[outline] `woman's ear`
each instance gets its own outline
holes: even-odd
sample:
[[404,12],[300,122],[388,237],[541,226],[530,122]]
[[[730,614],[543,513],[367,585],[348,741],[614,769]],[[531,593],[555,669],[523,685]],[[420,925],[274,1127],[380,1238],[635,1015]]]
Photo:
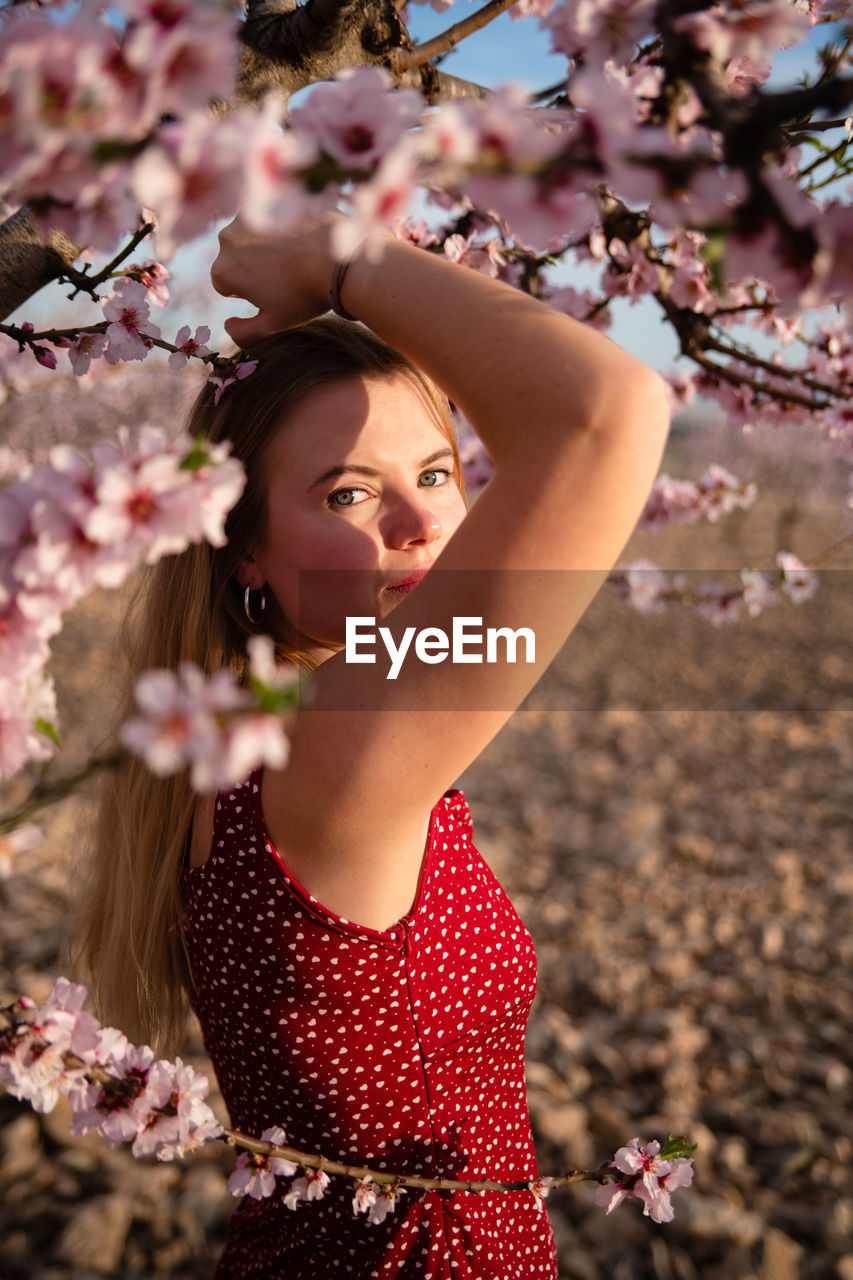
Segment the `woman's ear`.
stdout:
[[260,590],[266,583],[254,557],[247,554],[240,562],[235,572],[234,576],[242,588],[248,587],[254,590]]

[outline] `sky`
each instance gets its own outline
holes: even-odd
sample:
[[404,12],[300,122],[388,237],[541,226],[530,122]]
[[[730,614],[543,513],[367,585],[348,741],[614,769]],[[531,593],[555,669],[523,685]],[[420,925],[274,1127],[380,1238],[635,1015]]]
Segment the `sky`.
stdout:
[[[533,92],[557,83],[565,75],[566,57],[550,53],[550,36],[534,18],[515,22],[507,12],[460,43],[441,64],[449,73],[490,87],[512,79]],[[218,298],[209,283],[208,272],[216,252],[215,231],[178,252],[168,265],[174,277],[173,304],[166,313],[154,310],[151,319],[163,328],[163,337],[171,341],[180,324],[208,324],[212,331],[211,347],[217,349],[227,340],[222,326],[227,315],[250,315],[255,310],[246,303]],[[677,345],[656,304],[647,300],[634,304],[619,298],[610,306],[614,321],[609,334],[634,355],[662,371],[672,367],[678,360]],[[460,0],[441,15],[427,5],[409,4],[408,29],[415,40],[424,40],[442,31],[476,9],[472,0]],[[23,308],[17,319],[30,319],[39,327],[48,324],[90,323],[95,315],[80,320],[79,308],[58,301],[56,290],[48,288]],[[778,87],[793,83],[811,61],[809,54],[828,39],[825,28],[812,34],[808,51],[802,47],[777,56],[773,79]],[[592,270],[568,263],[552,275],[556,283],[583,288],[594,284],[597,275]]]

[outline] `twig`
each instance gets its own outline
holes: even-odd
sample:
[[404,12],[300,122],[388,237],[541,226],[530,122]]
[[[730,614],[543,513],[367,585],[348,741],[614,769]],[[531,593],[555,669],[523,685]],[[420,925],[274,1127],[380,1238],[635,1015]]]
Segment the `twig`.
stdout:
[[707,342],[705,349],[712,350],[735,359],[741,360],[776,377],[783,376],[794,378],[803,385],[817,392],[845,399],[849,399],[851,393],[840,387],[827,384],[799,371],[775,364],[759,357],[747,348],[731,341],[727,342],[711,337]]
[[837,556],[849,548],[853,547],[853,531],[843,538],[831,545],[823,551],[812,557],[806,564],[808,568],[818,568]]
[[115,769],[125,760],[127,754],[123,751],[117,750],[100,757],[95,757],[79,770],[60,779],[36,784],[25,799],[17,807],[0,817],[0,837],[7,835],[41,809],[67,797],[79,786],[101,771]]
[[800,180],[804,178],[828,161],[832,160],[843,153],[849,144],[850,140],[846,138],[828,151],[821,153],[817,158],[802,169],[797,174],[797,179]]
[[798,404],[813,410],[818,410],[824,407],[812,398],[798,393],[769,385],[747,375],[731,370],[726,366],[718,364],[696,350],[688,350],[683,353],[711,375],[737,386],[747,386],[758,394],[770,396],[785,403]]
[[790,140],[795,140],[801,133],[805,138],[809,133],[827,131],[845,126],[847,122],[845,119],[835,119],[826,121],[809,122],[806,126],[798,125],[782,126],[782,131],[787,133],[791,129]]
[[516,0],[491,0],[482,8],[431,39],[408,50],[398,48],[392,51],[390,59],[392,70],[397,73],[421,66],[440,54],[449,51],[461,40],[475,31],[482,28],[509,8]]
[[[56,343],[59,339],[67,338],[73,340],[81,335],[94,334],[105,334],[109,322],[103,321],[92,325],[66,329],[55,329],[33,332],[14,325],[0,324],[0,332],[18,343],[21,350],[26,346],[33,347],[42,342]],[[198,359],[216,368],[233,364],[233,358],[221,356],[218,352],[212,352],[203,357],[191,352],[187,358]],[[172,354],[183,350],[162,338],[155,338],[145,334],[139,334],[140,338],[149,346],[159,348]]]
[[[536,1180],[502,1181],[486,1180],[470,1181],[402,1175],[358,1166],[351,1166],[316,1155],[253,1138],[236,1130],[225,1129],[223,1137],[227,1143],[263,1156],[288,1160],[303,1167],[319,1169],[326,1173],[358,1180],[367,1179],[377,1184],[409,1187],[421,1190],[467,1191],[472,1192],[530,1190],[530,1182]],[[601,1183],[610,1175],[618,1172],[608,1163],[593,1171],[574,1170],[549,1180],[550,1187],[592,1180]]]
[[129,241],[110,262],[94,275],[89,275],[87,271],[79,271],[72,267],[67,268],[59,278],[59,283],[70,283],[75,291],[69,296],[73,301],[78,292],[85,291],[94,296],[95,289],[109,279],[117,268],[154,229],[155,224],[151,221],[142,224]]

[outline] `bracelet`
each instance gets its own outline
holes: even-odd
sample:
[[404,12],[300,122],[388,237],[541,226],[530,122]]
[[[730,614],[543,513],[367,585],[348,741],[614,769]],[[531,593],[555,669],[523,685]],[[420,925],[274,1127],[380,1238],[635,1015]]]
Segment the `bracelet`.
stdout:
[[339,316],[347,320],[354,321],[358,320],[343,305],[340,294],[350,263],[349,261],[337,262],[333,265],[330,281],[329,291],[330,309]]

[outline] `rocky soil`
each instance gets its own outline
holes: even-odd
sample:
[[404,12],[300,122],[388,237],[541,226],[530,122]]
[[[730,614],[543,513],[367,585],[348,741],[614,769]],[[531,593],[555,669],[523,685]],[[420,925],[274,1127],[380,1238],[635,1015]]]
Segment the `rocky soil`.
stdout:
[[[675,1223],[657,1227],[630,1205],[605,1218],[586,1185],[554,1193],[548,1202],[559,1245],[561,1280],[853,1280],[853,864],[849,853],[853,805],[853,601],[850,550],[838,558],[811,605],[789,605],[721,631],[681,611],[638,620],[605,588],[541,686],[461,781],[473,810],[478,844],[505,883],[537,943],[541,981],[528,1039],[530,1104],[543,1173],[597,1165],[630,1137],[684,1133],[698,1143],[695,1188],[677,1193]],[[43,1117],[0,1095],[0,1275],[6,1280],[142,1280],[149,1277],[204,1280],[212,1271],[233,1203],[224,1186],[234,1157],[216,1145],[180,1166],[141,1162],[94,1139],[70,1139],[65,1108]],[[674,474],[695,475],[710,455],[770,485],[754,509],[713,526],[636,538],[625,558],[648,554],[663,565],[715,577],[739,565],[769,566],[780,544],[807,559],[852,529],[843,487],[817,451],[789,438],[768,453],[720,435],[715,447],[675,440],[667,463]],[[1,886],[0,995],[44,995],[63,961],[69,882],[90,811],[84,794],[45,811],[45,844],[17,860]],[[101,597],[80,607],[55,645],[70,766],[103,735],[116,601]],[[6,790],[4,811],[22,795],[22,783]],[[204,1066],[197,1036],[187,1056]]]

